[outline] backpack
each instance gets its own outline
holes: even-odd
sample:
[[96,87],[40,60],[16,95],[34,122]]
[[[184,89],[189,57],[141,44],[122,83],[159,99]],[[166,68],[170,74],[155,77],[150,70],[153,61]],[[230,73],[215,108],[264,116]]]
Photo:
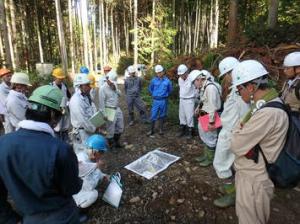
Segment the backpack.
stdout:
[[223,112],[224,106],[224,102],[222,100],[222,95],[218,86],[212,81],[213,82],[209,83],[204,87],[203,92],[205,92],[206,88],[210,85],[212,85],[216,88],[218,93],[221,100],[221,106],[219,110],[216,112],[220,113]]
[[259,151],[261,152],[265,162],[267,171],[270,178],[273,182],[276,187],[281,188],[291,188],[295,187],[300,179],[300,113],[290,111],[288,106],[280,102],[273,102],[266,103],[262,108],[266,107],[270,107],[277,108],[284,110],[288,115],[289,121],[289,125],[287,133],[287,138],[285,143],[278,157],[274,163],[268,163],[268,162],[259,144],[255,146],[254,151]]

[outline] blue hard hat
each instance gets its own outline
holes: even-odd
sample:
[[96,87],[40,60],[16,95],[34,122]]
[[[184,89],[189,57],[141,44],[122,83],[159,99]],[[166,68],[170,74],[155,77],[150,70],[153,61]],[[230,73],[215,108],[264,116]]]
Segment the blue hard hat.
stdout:
[[95,134],[91,136],[86,140],[86,147],[90,149],[102,152],[106,152],[108,150],[107,147],[106,140],[103,136],[98,134]]
[[81,66],[80,69],[80,73],[89,74],[89,69],[85,66]]

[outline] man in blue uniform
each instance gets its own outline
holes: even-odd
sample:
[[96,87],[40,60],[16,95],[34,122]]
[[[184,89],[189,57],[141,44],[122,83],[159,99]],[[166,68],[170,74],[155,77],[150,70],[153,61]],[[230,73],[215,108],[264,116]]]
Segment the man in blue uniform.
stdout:
[[152,79],[148,88],[149,91],[153,99],[152,107],[151,112],[151,130],[146,134],[151,137],[152,137],[154,133],[155,124],[156,120],[159,120],[159,134],[162,135],[163,133],[163,124],[165,119],[167,115],[167,110],[168,98],[170,94],[172,91],[172,84],[170,80],[165,76],[165,72],[163,67],[160,65],[156,65],[154,70],[155,70],[156,75],[157,76]]
[[14,202],[17,210],[23,218],[22,224],[30,224],[39,223],[48,224],[52,223],[71,224],[75,224],[79,223],[79,216],[78,209],[72,197],[75,194],[81,189],[82,181],[78,176],[78,162],[75,154],[71,146],[56,138],[53,129],[61,117],[60,106],[63,95],[60,89],[52,86],[48,85],[37,88],[29,99],[30,105],[25,114],[26,119],[19,123],[19,129],[12,133],[0,137],[0,223],[16,223],[17,219],[9,204],[7,202],[7,194],[9,194]]

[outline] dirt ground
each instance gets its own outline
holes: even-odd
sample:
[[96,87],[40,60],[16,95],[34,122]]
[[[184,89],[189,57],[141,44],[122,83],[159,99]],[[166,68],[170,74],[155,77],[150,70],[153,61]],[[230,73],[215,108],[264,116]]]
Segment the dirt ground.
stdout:
[[[146,137],[146,133],[149,129],[149,125],[141,124],[137,121],[134,126],[129,127],[127,122],[128,114],[124,99],[121,100],[121,105],[125,118],[125,132],[122,136],[122,142],[126,143],[126,147],[122,149],[110,151],[105,155],[107,162],[107,169],[102,170],[109,174],[116,172],[120,172],[124,186],[124,190],[119,208],[117,210],[100,199],[87,211],[90,217],[89,224],[99,223],[103,224],[114,223],[136,224],[141,223],[145,224],[174,223],[232,224],[237,223],[237,218],[235,214],[235,208],[221,209],[216,208],[213,204],[213,200],[222,195],[218,191],[218,186],[223,183],[216,175],[213,167],[205,168],[201,168],[194,159],[197,156],[202,152],[203,146],[199,137],[194,137],[191,141],[184,138],[176,138],[176,132],[178,127],[169,123],[165,124],[165,135],[161,136],[157,135],[153,138]],[[274,198],[271,203],[271,218],[269,223],[276,224],[295,224],[300,223],[300,187],[289,190],[276,190]],[[124,168],[128,164],[150,151],[160,147],[162,151],[170,153],[182,158],[150,180],[148,180]],[[106,186],[102,185],[99,188],[101,198]]]

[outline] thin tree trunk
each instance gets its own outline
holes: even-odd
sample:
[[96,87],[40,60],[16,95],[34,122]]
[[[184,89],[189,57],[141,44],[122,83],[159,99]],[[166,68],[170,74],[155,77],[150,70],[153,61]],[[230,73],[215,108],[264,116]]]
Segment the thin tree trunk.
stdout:
[[123,23],[124,31],[125,41],[125,45],[126,55],[130,54],[129,53],[129,39],[128,24],[126,18],[125,10],[124,9],[123,16]]
[[151,66],[155,65],[154,64],[154,59],[155,55],[154,48],[154,37],[155,39],[154,32],[154,27],[156,26],[155,23],[155,9],[156,5],[155,7],[156,0],[153,0],[152,3],[152,22],[151,20],[152,26],[151,41],[151,50],[152,48],[151,57]]
[[104,18],[105,18],[104,12],[105,13],[104,9],[104,5],[103,0],[101,6],[102,8],[102,36],[103,52],[103,64],[105,64],[106,66],[107,62],[107,52],[106,37],[106,30],[105,26],[106,26]]
[[15,8],[15,4],[13,0],[10,0],[9,3],[10,10],[11,22],[11,33],[12,45],[14,53],[14,59],[15,67],[18,68],[19,66],[19,59],[17,39],[16,19],[15,14],[16,9]]
[[[13,38],[12,36],[12,32],[10,24],[10,17],[9,19],[10,15],[8,14],[6,14],[6,25],[8,33],[9,47],[8,49],[10,50],[11,59],[12,63],[12,68],[14,69],[16,68],[15,63],[15,59],[13,47],[12,38]],[[7,10],[9,8],[7,4],[7,0],[3,0],[5,5],[5,10]]]
[[28,45],[26,44],[28,40],[28,35],[27,30],[26,28],[24,19],[26,18],[26,12],[24,8],[24,6],[21,1],[22,6],[21,9],[21,22],[22,38],[22,43],[23,57],[22,57],[26,67],[28,71],[29,69],[28,52]]
[[218,44],[218,35],[219,19],[219,0],[214,0],[213,11],[213,20],[211,35],[211,48],[217,48]]
[[96,7],[92,16],[93,26],[93,42],[94,58],[94,70],[96,73],[97,69],[98,59],[97,55],[98,57],[97,52],[97,41],[96,26],[96,12],[95,14]]
[[114,32],[115,32],[114,28],[113,13],[113,6],[109,6],[111,7],[110,10],[110,15],[111,31],[111,35],[112,45],[113,57],[116,63],[116,50],[115,41],[115,37]]
[[238,12],[238,0],[230,0],[229,11],[229,17],[228,34],[228,45],[231,46],[235,44],[237,39],[238,31],[238,22],[237,18]]
[[36,0],[34,0],[35,15],[35,19],[37,32],[38,40],[39,50],[40,62],[43,63],[44,63],[44,58],[42,45],[41,36],[40,27],[38,15],[37,4]]
[[5,9],[4,0],[0,0],[0,15],[1,29],[1,33],[3,40],[5,48],[5,65],[10,68],[12,67],[12,63],[11,52],[9,41],[9,35],[7,26],[6,17]]
[[66,75],[67,74],[69,73],[67,71],[68,67],[67,54],[66,49],[64,33],[63,24],[62,25],[63,20],[61,12],[60,0],[55,0],[56,14],[57,23],[59,40],[61,57],[62,61],[63,69]]
[[102,15],[103,13],[102,8],[102,4],[103,4],[102,0],[99,0],[99,30],[100,32],[99,37],[100,59],[101,70],[103,70],[103,64],[104,66],[103,57],[104,59],[103,54],[103,41],[102,36],[103,38],[102,31]]
[[276,27],[278,18],[278,12],[279,0],[268,0],[268,28],[270,29],[274,29]]
[[2,40],[2,36],[0,34],[0,62],[1,66],[2,64],[5,59],[3,58],[5,57],[4,53],[4,49]]
[[71,67],[71,74],[74,75],[75,73],[75,66],[74,59],[75,61],[74,48],[73,31],[73,20],[74,16],[72,6],[72,0],[68,0],[68,5],[69,21],[69,26],[70,42],[70,51]]
[[84,54],[84,62],[85,66],[89,66],[89,46],[88,48],[89,40],[89,33],[88,26],[87,9],[87,4],[86,0],[81,0],[80,2],[81,14],[82,26],[83,36]]
[[137,16],[137,11],[138,5],[137,0],[134,0],[134,65],[136,66],[138,62],[138,33]]

